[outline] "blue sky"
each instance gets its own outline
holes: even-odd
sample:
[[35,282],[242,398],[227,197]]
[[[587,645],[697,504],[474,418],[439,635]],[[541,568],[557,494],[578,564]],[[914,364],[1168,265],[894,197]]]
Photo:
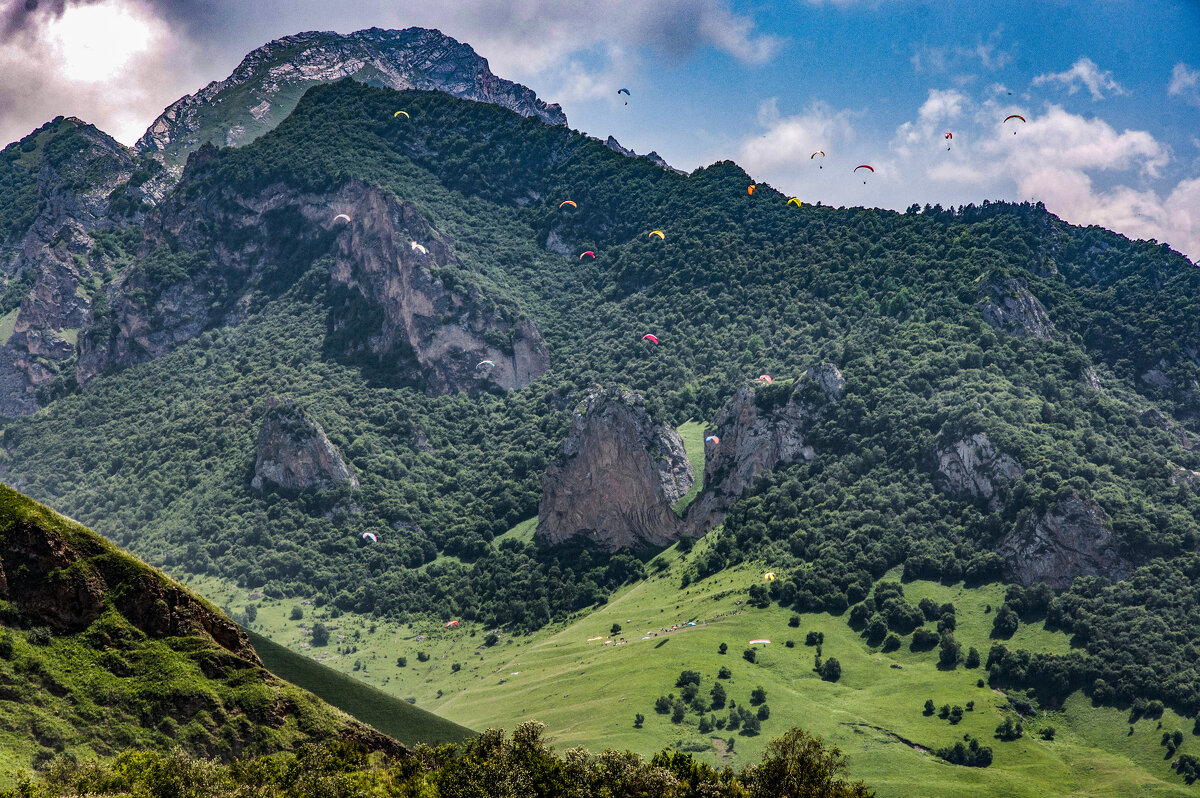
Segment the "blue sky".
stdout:
[[[913,203],[955,205],[987,199],[1039,200],[1071,222],[1102,224],[1134,237],[1157,238],[1200,260],[1200,0],[1140,0],[963,2],[910,0],[590,0],[454,0],[370,0],[332,4],[324,0],[266,0],[252,5],[232,0],[43,0],[35,12],[0,11],[0,136],[10,141],[58,113],[75,113],[130,143],[171,100],[227,75],[246,52],[272,38],[312,28],[348,32],[365,27],[433,26],[477,48],[496,73],[532,86],[545,100],[561,102],[572,126],[602,138],[610,134],[639,152],[654,150],[685,171],[725,158],[736,160],[756,178],[809,202],[903,208]],[[1013,136],[1000,121],[1009,113],[1022,113],[1029,121]],[[850,171],[864,161],[877,169],[865,186]],[[827,152],[823,170],[807,159],[818,148]],[[623,85],[632,89],[628,107],[615,93]],[[942,135],[947,129],[955,134],[949,152]]]

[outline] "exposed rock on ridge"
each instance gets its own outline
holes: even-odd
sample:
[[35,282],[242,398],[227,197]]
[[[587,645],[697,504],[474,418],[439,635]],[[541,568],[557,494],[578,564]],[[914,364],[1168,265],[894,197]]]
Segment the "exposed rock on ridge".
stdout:
[[1055,503],[1039,516],[1031,518],[1007,534],[998,547],[998,553],[1006,560],[1011,578],[1025,587],[1042,581],[1054,589],[1066,589],[1077,576],[1101,576],[1115,581],[1129,577],[1132,565],[1118,552],[1113,536],[1110,518],[1100,505],[1077,494]]
[[581,537],[608,550],[665,545],[678,538],[682,524],[671,505],[688,492],[694,479],[681,438],[671,427],[655,424],[646,412],[642,396],[611,386],[589,390],[579,403],[573,415],[571,429],[560,450],[559,461],[549,466],[542,479],[543,496],[539,507],[538,538],[552,545]]
[[226,146],[244,144],[276,126],[294,108],[305,87],[350,77],[374,85],[397,89],[439,90],[464,99],[497,104],[526,116],[536,116],[555,126],[568,123],[559,105],[542,102],[531,89],[493,75],[486,60],[467,45],[434,30],[413,27],[402,30],[366,29],[348,35],[311,31],[275,40],[249,53],[229,77],[172,103],[152,124],[136,145],[139,151],[159,154],[169,163],[182,163],[188,153],[207,141]]
[[1042,339],[1050,339],[1056,330],[1040,301],[1030,292],[1024,281],[1011,278],[989,280],[982,285],[979,307],[983,319],[991,326],[1014,335],[1027,335]]
[[325,488],[344,483],[357,488],[359,483],[350,466],[345,462],[320,425],[308,418],[292,399],[278,400],[272,399],[263,418],[257,440],[255,468],[251,486],[260,491],[268,483],[285,490],[294,491]]
[[661,168],[681,174],[686,174],[681,170],[677,169],[668,164],[657,152],[652,151],[644,155],[639,155],[633,150],[623,146],[611,135],[603,142],[607,148],[622,155],[632,158],[643,158],[653,163]]
[[791,386],[782,385],[742,387],[719,410],[710,426],[721,443],[706,445],[704,488],[690,506],[687,515],[687,534],[700,537],[722,522],[729,507],[741,497],[760,473],[780,467],[811,460],[816,452],[806,441],[807,430],[827,406],[840,400],[844,392],[845,380],[834,364],[823,364],[811,368]]
[[997,450],[986,434],[977,433],[956,441],[944,444],[936,450],[935,455],[938,464],[935,474],[935,483],[942,490],[968,499],[983,499],[992,511],[1001,507],[1007,484],[1024,473],[1024,469],[1014,458],[1003,452]]

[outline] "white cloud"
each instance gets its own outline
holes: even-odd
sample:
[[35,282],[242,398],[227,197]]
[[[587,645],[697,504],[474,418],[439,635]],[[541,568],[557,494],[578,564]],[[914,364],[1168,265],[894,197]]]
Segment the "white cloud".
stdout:
[[772,98],[759,104],[757,119],[761,132],[741,142],[736,160],[749,171],[771,172],[781,167],[793,167],[797,164],[808,164],[814,151],[842,151],[856,137],[851,121],[853,113],[844,109],[835,109],[824,103],[815,103],[799,114],[784,117],[780,114],[776,99]]
[[1111,71],[1100,69],[1097,64],[1087,57],[1080,57],[1070,69],[1059,73],[1049,73],[1037,76],[1032,80],[1032,85],[1038,86],[1050,83],[1057,83],[1067,88],[1069,94],[1075,94],[1082,86],[1087,88],[1094,101],[1104,99],[1106,90],[1118,95],[1127,93],[1114,78]]
[[1195,69],[1182,62],[1176,64],[1172,71],[1172,76],[1168,88],[1169,95],[1183,97],[1193,104],[1200,105],[1200,69]]
[[1000,69],[1012,62],[1011,50],[1004,50],[999,47],[1004,34],[1002,25],[989,34],[986,39],[978,38],[974,46],[966,47],[960,45],[948,46],[914,45],[910,62],[916,72],[946,72],[955,67],[978,64],[987,71],[994,71]]

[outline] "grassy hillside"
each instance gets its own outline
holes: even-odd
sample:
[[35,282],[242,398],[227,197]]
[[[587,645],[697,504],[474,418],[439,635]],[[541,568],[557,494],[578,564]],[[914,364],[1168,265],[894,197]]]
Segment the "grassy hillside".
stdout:
[[[761,583],[766,563],[740,566],[681,590],[678,579],[708,545],[703,542],[684,555],[672,547],[649,564],[659,574],[620,592],[606,606],[527,636],[498,635],[493,646],[486,643],[487,630],[468,625],[446,631],[440,618],[405,626],[348,615],[335,619],[337,635],[328,648],[307,650],[332,667],[473,728],[511,728],[528,719],[542,721],[554,746],[629,749],[648,756],[667,745],[714,764],[740,766],[758,760],[768,740],[795,724],[819,734],[851,756],[851,774],[868,782],[883,796],[1191,795],[1193,791],[1170,769],[1172,758],[1160,743],[1163,732],[1184,731],[1181,755],[1197,750],[1191,721],[1166,709],[1160,718],[1144,718],[1131,725],[1128,711],[1098,707],[1078,693],[1058,709],[1026,714],[1023,737],[1010,743],[995,739],[996,728],[1021,705],[1025,696],[976,684],[989,676],[985,667],[938,669],[938,649],[912,652],[910,635],[891,653],[869,644],[841,618],[822,613],[794,614],[777,606],[759,610],[748,603],[749,588]],[[706,700],[717,681],[736,704],[748,705],[754,688],[763,687],[770,712],[756,736],[723,729],[700,733],[700,714],[689,709],[680,724],[654,710],[658,697],[681,694],[675,683],[684,669],[700,673],[700,693]],[[956,606],[958,643],[987,657],[993,615],[1004,599],[1004,587],[996,584],[975,588],[918,580],[903,585],[906,599],[915,605],[924,597]],[[256,627],[295,650],[308,639],[286,603],[261,607]],[[959,741],[967,733],[993,749],[994,761],[988,768],[955,767],[929,752]],[[1023,625],[1007,644],[1034,651],[1060,653],[1070,650],[1069,638],[1036,622]],[[816,647],[804,644],[810,631],[822,634],[821,656],[838,658],[843,673],[836,683],[824,681],[812,671]],[[922,711],[927,699],[937,707],[974,704],[957,725]],[[753,664],[743,658],[749,640],[766,637]],[[240,597],[210,582],[206,588],[230,601]],[[725,721],[728,707],[704,713]],[[1056,730],[1052,741],[1039,736],[1048,726]],[[722,666],[731,670],[730,679],[716,679]],[[633,725],[638,712],[646,716],[642,729]]]
[[250,632],[251,641],[268,669],[285,680],[312,692],[324,701],[401,742],[410,745],[461,742],[473,736],[474,731],[412,706],[406,702],[296,653],[258,634]]
[[[1200,270],[1167,247],[1065,224],[1035,204],[906,211],[822,207],[813,196],[798,210],[766,185],[748,197],[746,172],[726,161],[683,177],[613,153],[578,133],[434,93],[384,91],[347,82],[311,89],[280,128],[245,147],[198,157],[175,198],[198,216],[277,186],[318,195],[361,179],[413,204],[453,244],[460,262],[443,277],[475,286],[497,307],[514,308],[541,328],[551,352],[551,369],[529,388],[501,396],[428,396],[330,350],[329,259],[298,243],[294,260],[272,265],[290,278],[249,295],[218,296],[239,323],[207,330],[159,359],[107,376],[4,428],[5,466],[10,477],[164,568],[298,603],[443,640],[440,624],[453,617],[512,641],[476,651],[477,638],[449,652],[463,667],[445,683],[404,681],[403,695],[438,710],[456,682],[500,678],[503,651],[525,652],[541,635],[619,595],[654,570],[633,558],[538,546],[522,523],[536,515],[542,472],[563,438],[571,394],[594,383],[619,382],[643,393],[657,418],[688,428],[690,442],[730,395],[765,370],[784,382],[815,362],[834,362],[846,377],[845,396],[812,431],[813,461],[764,476],[654,600],[769,563],[780,577],[758,596],[780,616],[823,609],[874,618],[868,591],[888,573],[990,591],[994,614],[1018,616],[1019,627],[989,668],[996,687],[1036,687],[1048,707],[1079,701],[1079,692],[1122,711],[1153,699],[1191,718],[1199,711],[1200,497],[1188,472],[1200,470],[1199,429]],[[996,551],[1006,534],[1076,499],[1103,510],[1114,555],[1128,562],[1129,581],[1081,580],[1059,594],[990,587],[1008,568]],[[251,489],[255,436],[268,397],[290,396],[312,413],[361,477],[362,491],[285,495]],[[1024,468],[993,505],[943,491],[934,480],[938,447],[981,433]],[[982,314],[997,294],[1045,313],[1034,334]],[[173,270],[138,264],[159,294],[178,287],[179,270],[208,262],[202,251],[174,253]],[[1020,654],[1047,620],[1060,643]],[[364,661],[371,682],[386,689],[402,677]],[[293,218],[287,240],[329,242]],[[481,712],[449,715],[475,729],[489,721]],[[290,645],[292,631],[267,626],[264,633]],[[410,110],[412,125],[391,120],[396,106]],[[650,330],[662,345],[640,344]]]

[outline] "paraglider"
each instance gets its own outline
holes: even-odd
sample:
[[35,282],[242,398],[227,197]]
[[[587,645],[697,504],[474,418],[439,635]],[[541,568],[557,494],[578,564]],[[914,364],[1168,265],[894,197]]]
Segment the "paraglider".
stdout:
[[558,205],[559,209],[563,208],[563,207],[568,205],[572,207],[577,209],[577,203],[571,200],[565,200]]
[[751,645],[761,644],[764,645],[772,643],[769,639],[761,638],[763,639],[756,639],[750,640],[748,644]]
[[406,118],[411,118],[407,112],[403,110],[398,110],[393,115],[393,119],[402,115]]
[[705,443],[712,443],[715,447],[715,445],[719,445],[720,441],[719,437],[714,435],[705,437]]
[[[1005,124],[1012,120],[1019,120],[1022,124],[1026,123],[1026,119],[1022,116],[1017,114],[1012,114],[1005,118],[1002,124]],[[1015,128],[1012,134],[1016,135],[1017,132]]]
[[748,195],[752,196],[755,190],[756,186],[755,184],[752,184],[747,187]]
[[444,628],[449,629],[458,627],[459,621],[455,620],[451,620],[445,624]]
[[[866,169],[873,173],[875,171],[871,165],[865,164],[861,164],[852,171],[856,174],[859,169]],[[866,185],[866,180],[864,180],[862,184]]]
[[764,575],[764,581],[774,581],[776,577],[775,572],[766,572]]
[[642,337],[643,342],[647,340],[651,342],[656,346],[659,344],[659,339],[655,335],[651,334],[647,334]]
[[773,384],[773,378],[768,374],[764,373],[757,378],[758,381],[767,384]]
[[368,540],[372,543],[377,543],[377,536],[373,533],[369,532],[365,532],[362,536],[363,540]]
[[429,254],[426,248],[415,241],[410,241],[410,249],[415,252],[418,252],[423,255]]
[[488,360],[483,360],[478,363],[476,367],[476,371],[483,367],[487,366],[494,369],[496,365],[494,361]]
[[351,218],[347,214],[339,214],[335,216],[333,221],[336,223],[341,220],[343,220],[347,223],[351,223]]
[[665,240],[665,233],[661,230],[652,230],[648,235],[648,237],[658,236],[661,240]]
[[[622,88],[617,91],[618,95],[623,94],[627,96],[631,96],[630,91],[626,88]],[[628,100],[623,104],[628,105]]]
[[[944,139],[948,141],[952,141],[953,137],[953,133],[948,131],[944,133]],[[948,144],[947,148],[948,152],[951,148]]]
[[[825,157],[825,153],[822,151],[818,151],[813,153],[810,157],[810,161],[814,159],[819,155],[823,158]],[[823,165],[819,165],[819,169],[823,169]]]
[[795,197],[793,197],[788,200],[787,204],[790,205],[794,204],[798,207],[802,207],[802,202]]
[[596,257],[594,251],[589,250],[582,253],[579,257],[580,261],[585,256],[590,256],[593,260]]

